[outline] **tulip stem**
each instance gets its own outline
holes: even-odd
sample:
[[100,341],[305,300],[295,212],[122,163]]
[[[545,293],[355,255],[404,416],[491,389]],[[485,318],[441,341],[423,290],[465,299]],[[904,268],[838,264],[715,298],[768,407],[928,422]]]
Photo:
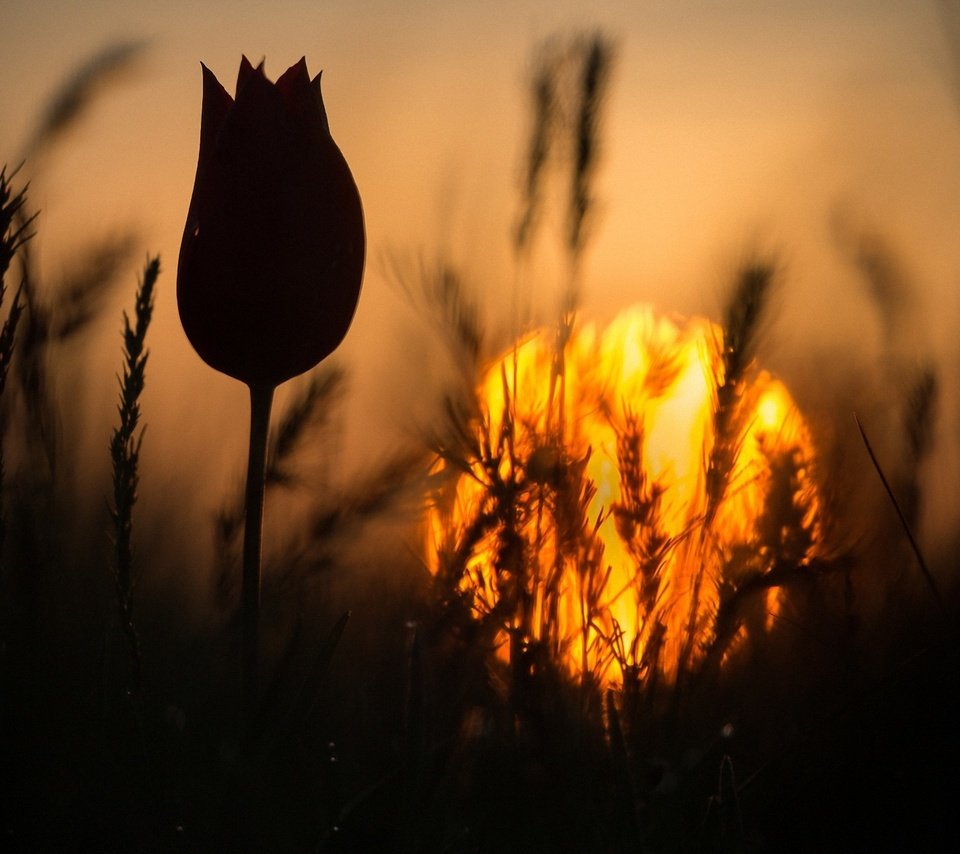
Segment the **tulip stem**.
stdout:
[[242,691],[242,704],[245,721],[249,727],[255,714],[259,690],[258,667],[260,592],[261,580],[261,549],[268,429],[275,386],[268,384],[250,383],[251,421],[245,504],[245,518],[243,560],[241,629]]

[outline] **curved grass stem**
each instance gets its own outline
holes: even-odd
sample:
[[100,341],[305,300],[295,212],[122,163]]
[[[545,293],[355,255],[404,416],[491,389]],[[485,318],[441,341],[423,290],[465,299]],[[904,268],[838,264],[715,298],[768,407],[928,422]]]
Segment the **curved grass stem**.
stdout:
[[952,619],[938,585],[926,562],[906,516],[878,460],[858,415],[855,412],[854,417],[860,435],[872,464],[897,515],[918,564],[919,568],[944,619],[948,625],[952,625]]

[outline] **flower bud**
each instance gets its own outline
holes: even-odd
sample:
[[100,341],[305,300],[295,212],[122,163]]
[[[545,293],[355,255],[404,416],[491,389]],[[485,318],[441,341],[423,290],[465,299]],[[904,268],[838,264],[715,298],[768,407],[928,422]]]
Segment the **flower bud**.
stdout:
[[203,99],[197,172],[180,251],[177,285],[178,306],[182,325],[193,347],[208,365],[248,384],[276,385],[313,367],[340,345],[352,321],[361,288],[365,248],[364,224],[360,197],[347,163],[331,137],[317,77],[311,81],[303,58],[273,83],[266,78],[262,65],[255,68],[243,57],[234,100],[209,70],[203,65]]

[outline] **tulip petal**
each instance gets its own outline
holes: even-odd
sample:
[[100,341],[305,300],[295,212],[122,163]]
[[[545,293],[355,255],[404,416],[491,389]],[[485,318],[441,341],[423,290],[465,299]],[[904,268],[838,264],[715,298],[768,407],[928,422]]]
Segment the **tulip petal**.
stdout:
[[209,149],[218,134],[233,103],[233,99],[227,92],[207,66],[201,63],[203,80],[203,89],[200,140],[200,160],[203,161],[209,154]]
[[264,67],[264,61],[262,60],[255,69],[244,54],[241,60],[240,68],[238,74],[236,93],[238,95],[249,79],[257,74],[265,78]]
[[276,82],[276,88],[283,98],[287,109],[297,125],[309,133],[316,140],[330,133],[322,101],[318,96],[318,89],[314,88],[308,72],[305,58],[301,58],[299,62],[289,68]]
[[305,57],[301,57],[299,61],[289,68],[278,79],[275,84],[276,88],[283,94],[285,98],[292,97],[297,87],[309,84],[310,80],[307,68]]
[[325,109],[322,98],[321,85],[321,80],[322,72],[321,70],[311,82],[311,86],[314,92],[315,97],[319,107],[322,124],[325,131],[329,134],[329,125]]

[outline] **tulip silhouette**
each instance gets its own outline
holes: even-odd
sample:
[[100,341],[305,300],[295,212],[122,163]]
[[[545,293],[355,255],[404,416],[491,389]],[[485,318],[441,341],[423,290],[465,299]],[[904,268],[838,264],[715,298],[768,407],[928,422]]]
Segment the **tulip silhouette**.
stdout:
[[178,308],[184,331],[200,357],[214,368],[249,385],[251,398],[251,429],[247,478],[242,607],[243,704],[249,716],[256,706],[261,537],[267,433],[275,386],[314,367],[341,343],[352,321],[360,291],[364,262],[365,236],[360,196],[343,155],[331,137],[317,77],[311,80],[303,58],[273,83],[243,57],[234,100],[203,65],[203,99],[197,173],[181,245],[177,283]]

